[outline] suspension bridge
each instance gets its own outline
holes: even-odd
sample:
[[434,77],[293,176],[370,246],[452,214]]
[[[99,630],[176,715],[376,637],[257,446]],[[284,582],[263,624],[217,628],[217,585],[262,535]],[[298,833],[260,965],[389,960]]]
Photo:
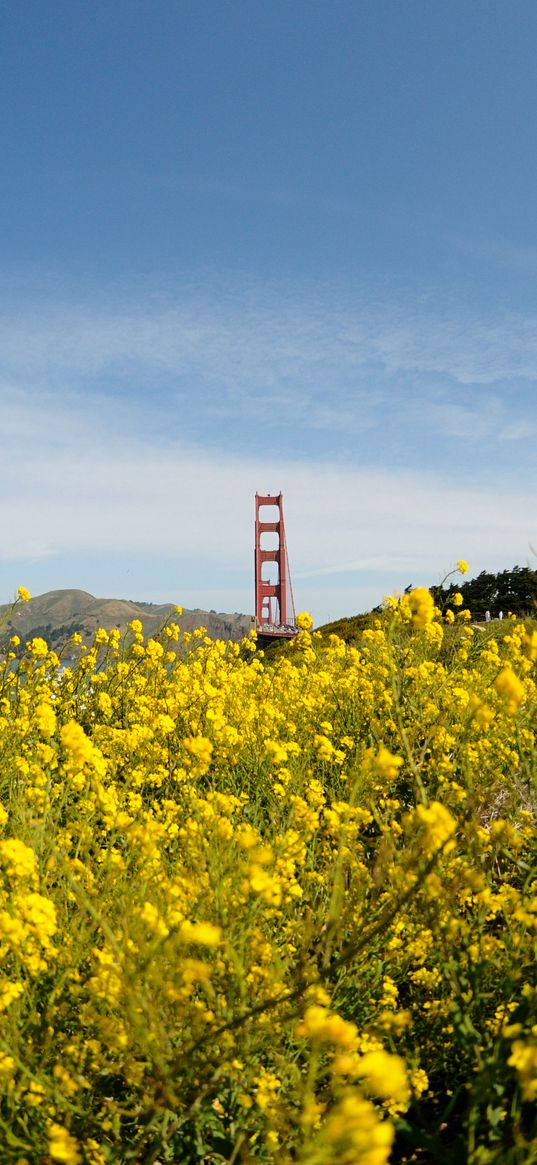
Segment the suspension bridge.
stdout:
[[255,545],[254,560],[255,582],[255,620],[259,639],[269,642],[275,639],[290,639],[297,633],[295,609],[286,542],[283,506],[283,496],[281,492],[276,495],[255,495]]

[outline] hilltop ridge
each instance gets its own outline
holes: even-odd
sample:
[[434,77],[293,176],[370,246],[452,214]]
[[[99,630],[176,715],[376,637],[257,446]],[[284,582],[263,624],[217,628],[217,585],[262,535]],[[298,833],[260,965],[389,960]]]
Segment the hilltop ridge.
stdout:
[[[156,604],[128,599],[99,598],[84,590],[72,589],[57,589],[32,597],[26,604],[4,604],[0,606],[0,638],[6,638],[15,633],[24,638],[41,635],[52,645],[63,643],[75,632],[81,634],[84,641],[90,641],[99,626],[110,630],[115,627],[123,631],[133,619],[140,619],[145,635],[154,635],[175,610],[174,603]],[[252,628],[253,621],[251,616],[239,613],[226,613],[197,609],[183,609],[181,616],[174,616],[183,631],[192,631],[203,625],[212,638],[238,640]]]

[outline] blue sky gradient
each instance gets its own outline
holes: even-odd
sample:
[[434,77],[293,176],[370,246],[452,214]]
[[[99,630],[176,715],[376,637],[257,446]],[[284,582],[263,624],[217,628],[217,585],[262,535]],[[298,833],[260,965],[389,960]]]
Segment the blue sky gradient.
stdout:
[[0,593],[6,601],[20,582],[34,591],[76,585],[99,594],[252,611],[253,494],[283,490],[296,601],[319,621],[365,609],[396,588],[438,581],[459,556],[475,571],[536,562],[537,153],[535,149],[537,9],[533,3],[483,0],[436,5],[416,0],[220,2],[31,0],[4,4],[0,18],[1,169],[0,180],[0,367],[4,446],[0,467]]

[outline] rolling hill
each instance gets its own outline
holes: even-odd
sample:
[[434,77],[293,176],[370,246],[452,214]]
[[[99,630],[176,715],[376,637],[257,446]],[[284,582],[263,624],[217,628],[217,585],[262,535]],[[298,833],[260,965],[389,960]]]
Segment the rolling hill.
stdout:
[[[134,618],[141,621],[145,635],[154,635],[174,611],[174,604],[155,604],[130,600],[98,598],[83,590],[68,589],[50,591],[32,598],[25,604],[7,604],[0,606],[0,639],[5,640],[15,633],[23,639],[41,635],[53,648],[62,645],[77,631],[82,635],[84,642],[90,641],[99,626],[110,630],[115,627],[123,631]],[[199,609],[184,609],[182,615],[175,618],[183,631],[191,631],[203,625],[212,638],[238,640],[252,628],[254,622],[250,616],[238,613],[229,614]]]

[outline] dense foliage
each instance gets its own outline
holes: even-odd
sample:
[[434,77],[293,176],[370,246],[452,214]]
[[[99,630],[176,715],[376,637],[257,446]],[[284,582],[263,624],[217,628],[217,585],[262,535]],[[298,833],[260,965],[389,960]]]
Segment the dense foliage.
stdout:
[[365,629],[371,628],[374,624],[376,615],[379,611],[375,612],[365,613],[349,617],[344,617],[330,623],[323,625],[319,630],[324,640],[331,635],[335,635],[340,639],[347,643],[355,643]]
[[515,566],[510,570],[505,570],[496,574],[484,571],[474,578],[459,585],[452,582],[448,587],[431,588],[435,600],[442,606],[451,605],[454,595],[461,592],[464,606],[470,610],[473,618],[484,620],[487,610],[492,618],[497,618],[501,611],[504,615],[511,613],[521,616],[535,615],[537,611],[537,572],[528,567]]
[[536,632],[512,620],[502,638],[468,625],[468,612],[439,614],[428,591],[419,588],[388,607],[355,647],[313,634],[307,615],[290,651],[268,662],[251,638],[240,645],[181,635],[173,622],[146,642],[136,620],[126,641],[102,629],[67,670],[41,637],[33,637],[20,661],[15,641],[0,667],[1,802],[0,807],[0,1149],[5,1165],[103,1165],[113,1163],[269,1162],[273,1165],[384,1165],[388,1162],[536,1162],[537,1033],[535,816]]

